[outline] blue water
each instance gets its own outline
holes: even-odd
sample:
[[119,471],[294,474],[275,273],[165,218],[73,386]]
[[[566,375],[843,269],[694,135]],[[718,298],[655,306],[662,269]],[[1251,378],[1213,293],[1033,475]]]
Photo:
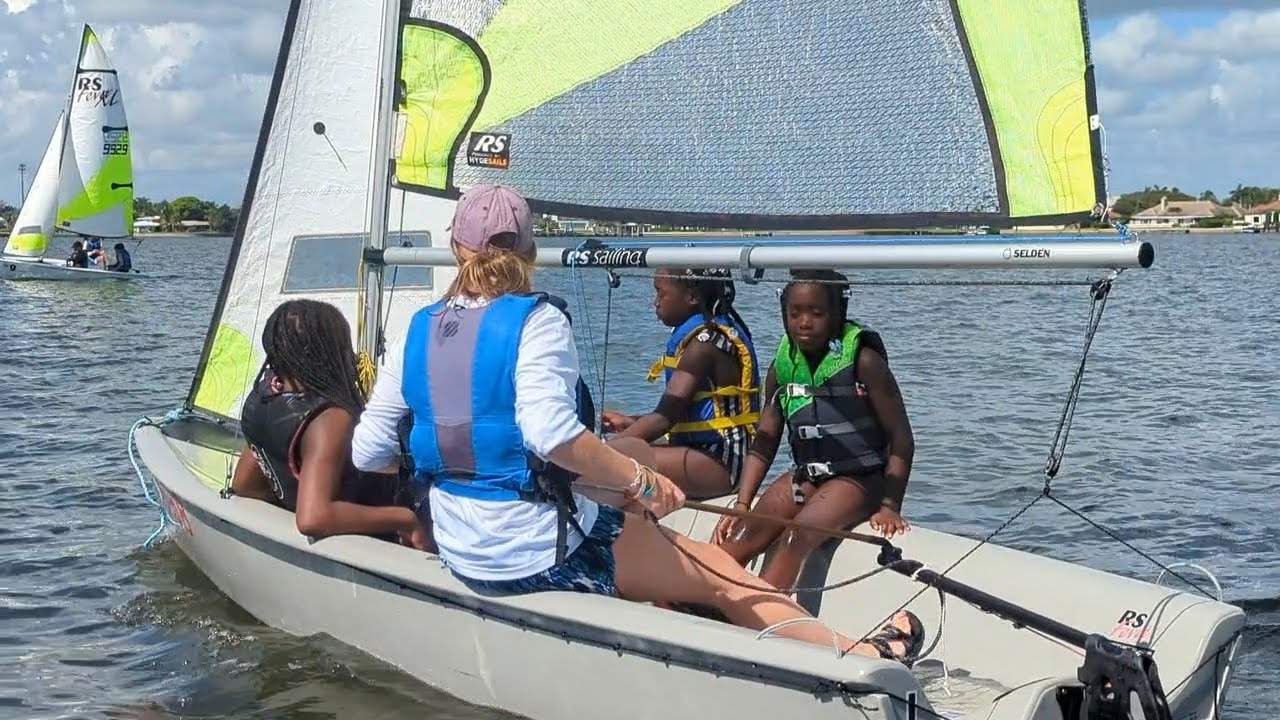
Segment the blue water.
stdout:
[[[174,408],[186,395],[230,244],[225,238],[144,241],[134,258],[149,280],[126,284],[0,284],[0,446],[7,458],[0,475],[0,717],[71,717],[474,718],[494,715],[443,696],[388,666],[326,638],[298,639],[263,626],[221,596],[169,542],[141,550],[157,519],[139,492],[125,453],[125,436],[134,418]],[[1098,335],[1057,493],[1162,561],[1203,563],[1219,575],[1228,599],[1246,607],[1249,623],[1224,718],[1269,720],[1280,715],[1280,518],[1275,501],[1280,485],[1280,389],[1277,385],[1280,237],[1265,236],[1158,236],[1156,267],[1119,278]],[[883,333],[915,427],[918,449],[905,512],[916,523],[978,536],[992,530],[1039,491],[1046,452],[1079,352],[1089,305],[1086,287],[991,287],[856,287],[852,313]],[[607,354],[603,344],[609,299],[601,273],[582,277],[587,306],[575,305],[585,373],[607,362],[606,404],[645,410],[657,394],[642,378],[664,334],[652,316],[648,278],[626,276],[613,297]],[[1159,570],[1058,508],[1041,503],[998,539],[1002,543],[1151,580]],[[778,337],[775,285],[740,286],[740,306],[767,357]],[[974,274],[887,272],[859,274],[860,279],[967,279]],[[539,285],[572,298],[577,290],[566,271],[539,274]],[[1045,274],[1033,277],[1083,279],[1088,273]]]

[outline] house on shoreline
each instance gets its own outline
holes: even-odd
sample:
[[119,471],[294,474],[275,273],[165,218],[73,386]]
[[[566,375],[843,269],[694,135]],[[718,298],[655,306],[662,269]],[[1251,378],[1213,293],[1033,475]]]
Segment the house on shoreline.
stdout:
[[1202,221],[1218,218],[1226,218],[1232,223],[1244,218],[1237,206],[1223,206],[1211,201],[1189,200],[1170,200],[1163,196],[1159,204],[1136,213],[1130,220],[1130,227],[1135,230],[1146,230],[1195,227]]
[[1246,227],[1259,229],[1264,232],[1280,232],[1280,197],[1270,202],[1249,208],[1243,212]]

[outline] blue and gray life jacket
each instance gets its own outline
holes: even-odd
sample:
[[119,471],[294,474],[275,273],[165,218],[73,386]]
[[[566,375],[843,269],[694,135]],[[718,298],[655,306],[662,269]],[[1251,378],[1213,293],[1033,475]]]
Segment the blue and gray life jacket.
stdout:
[[[402,392],[410,411],[398,426],[403,466],[409,471],[416,496],[423,497],[431,486],[462,497],[487,500],[520,500],[553,504],[558,512],[557,563],[562,563],[567,553],[569,526],[585,535],[577,524],[571,484],[576,476],[527,450],[515,417],[515,372],[521,334],[528,317],[540,303],[549,302],[564,311],[564,301],[541,294],[521,295],[507,294],[477,308],[450,307],[445,300],[420,310],[410,322],[405,347]],[[577,404],[580,421],[593,429],[595,411],[587,386],[579,378]]]

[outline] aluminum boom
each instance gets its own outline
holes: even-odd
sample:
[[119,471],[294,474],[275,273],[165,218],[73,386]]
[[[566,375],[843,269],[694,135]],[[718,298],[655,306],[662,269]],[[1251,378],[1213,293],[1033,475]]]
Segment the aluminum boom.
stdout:
[[[697,247],[677,244],[587,244],[571,248],[542,247],[538,250],[536,264],[543,267],[655,268],[659,267],[738,268],[745,270],[855,268],[878,269],[1109,269],[1149,267],[1154,259],[1154,248],[1146,241],[1014,241],[984,242],[824,243],[710,245]],[[387,265],[448,266],[456,264],[449,248],[389,248],[369,253],[368,261]]]

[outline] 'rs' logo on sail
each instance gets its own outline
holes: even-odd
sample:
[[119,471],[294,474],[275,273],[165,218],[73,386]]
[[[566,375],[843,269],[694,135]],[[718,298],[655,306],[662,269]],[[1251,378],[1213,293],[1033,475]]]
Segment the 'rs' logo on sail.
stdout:
[[472,132],[469,138],[467,148],[467,161],[470,166],[486,167],[500,169],[508,169],[510,162],[510,134],[500,133]]

